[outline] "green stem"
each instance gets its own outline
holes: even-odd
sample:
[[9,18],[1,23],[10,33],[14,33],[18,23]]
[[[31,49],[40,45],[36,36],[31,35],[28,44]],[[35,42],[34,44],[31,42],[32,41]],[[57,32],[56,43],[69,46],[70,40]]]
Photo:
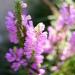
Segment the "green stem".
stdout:
[[25,38],[26,34],[26,30],[24,26],[22,24],[22,19],[21,14],[22,16],[22,11],[21,2],[18,0],[17,2],[16,0],[15,9],[15,13],[17,14],[15,14],[17,22],[16,24],[17,30],[17,34],[19,41],[20,48],[21,47],[25,46],[24,45]]
[[59,41],[56,45],[55,51],[56,51],[55,59],[56,61],[55,65],[57,65],[59,61],[60,62],[61,62],[60,58],[60,54],[59,45]]

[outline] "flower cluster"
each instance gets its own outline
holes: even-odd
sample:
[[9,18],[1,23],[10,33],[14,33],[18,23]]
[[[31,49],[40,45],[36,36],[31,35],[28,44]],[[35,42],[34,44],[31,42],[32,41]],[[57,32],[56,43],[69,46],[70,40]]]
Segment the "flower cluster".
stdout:
[[[41,65],[43,62],[44,56],[42,54],[45,52],[43,51],[49,47],[46,47],[46,44],[48,40],[47,39],[47,32],[44,31],[45,27],[46,26],[42,23],[40,23],[35,27],[33,26],[33,22],[31,21],[31,17],[32,16],[23,14],[21,15],[22,21],[22,25],[25,30],[26,28],[26,32],[24,32],[26,36],[24,39],[25,41],[23,42],[25,42],[23,47],[21,48],[17,48],[9,49],[9,52],[6,53],[6,57],[7,61],[11,63],[11,68],[15,70],[13,71],[17,71],[19,68],[24,67],[22,68],[27,68],[29,69],[29,73],[31,74],[35,74],[35,73],[39,75],[41,75],[45,73],[45,71],[41,66]],[[12,12],[10,12],[6,19],[7,28],[9,33],[10,36],[11,34],[10,42],[14,43],[15,44],[21,43],[20,42],[17,34],[18,32],[18,30],[16,24],[17,26],[17,20],[15,16],[14,16]],[[24,7],[25,4],[24,3],[20,5],[24,6],[22,7]],[[12,24],[10,23],[13,22]]]
[[[17,44],[19,41],[17,35],[17,31],[16,22],[15,15],[10,11],[9,13],[8,11],[8,16],[6,18],[6,26],[9,33],[9,38],[11,43],[13,43]],[[13,37],[13,35],[14,35],[14,36]]]
[[27,63],[25,59],[21,57],[25,56],[22,54],[24,54],[24,50],[21,48],[15,48],[13,49],[9,49],[9,51],[6,55],[6,58],[8,61],[9,62],[12,64],[11,66],[12,70],[13,68],[15,72],[16,71],[20,68],[21,64],[23,66],[27,65]]
[[72,30],[72,27],[74,27],[75,21],[74,22],[75,18],[75,8],[73,5],[65,4],[64,2],[62,7],[61,7],[59,16],[56,22],[56,24],[53,28],[52,26],[48,28],[49,34],[49,38],[48,38],[50,42],[54,53],[52,54],[55,55],[56,55],[56,59],[58,62],[56,66],[55,64],[52,68],[52,70],[56,71],[61,68],[60,67],[60,66],[65,63],[62,63],[66,61],[66,60],[74,55],[75,55],[75,46],[74,48],[75,43],[74,39],[75,35],[75,31]]
[[[52,66],[51,70],[55,70],[59,69],[63,62],[67,59],[75,54],[75,49],[74,44],[75,46],[75,39],[74,41],[75,36],[75,32],[73,31],[71,31],[71,26],[75,24],[74,20],[75,18],[75,9],[73,5],[63,4],[63,7],[61,7],[59,16],[56,22],[56,24],[53,28],[53,26],[49,26],[47,31],[45,31],[45,25],[43,23],[39,23],[35,28],[31,19],[31,16],[29,15],[24,14],[24,13],[20,15],[21,17],[22,22],[21,24],[23,25],[20,25],[21,29],[20,30],[18,29],[17,22],[18,21],[15,15],[11,12],[9,12],[7,17],[6,18],[6,26],[9,33],[10,42],[16,44],[23,43],[23,46],[19,48],[17,47],[12,48],[14,49],[9,49],[9,52],[7,52],[5,58],[6,56],[7,61],[11,63],[11,68],[15,71],[19,70],[22,67],[28,69],[28,75],[44,75],[46,73],[45,70],[44,66],[42,66],[43,62],[45,62],[46,56],[51,55],[53,56],[54,60],[56,60],[55,64],[53,65],[55,66]],[[22,2],[21,3],[22,8],[26,8],[28,6]],[[18,36],[18,30],[22,35],[20,36]],[[23,40],[18,38],[21,38],[23,36],[23,38]],[[24,37],[23,34],[24,35],[25,35]]]
[[[75,8],[73,4],[71,4],[63,3],[63,4],[60,10],[60,14],[58,20],[57,21],[57,25],[56,27],[58,30],[62,30],[60,29],[66,25],[67,27],[71,26],[75,24],[74,20],[75,18]],[[58,27],[59,25],[59,28],[57,28]]]

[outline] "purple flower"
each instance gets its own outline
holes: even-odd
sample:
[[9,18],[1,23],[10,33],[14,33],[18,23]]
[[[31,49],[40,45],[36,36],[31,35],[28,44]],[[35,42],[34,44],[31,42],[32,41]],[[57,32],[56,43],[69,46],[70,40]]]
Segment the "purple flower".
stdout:
[[70,44],[68,42],[68,44],[64,49],[62,52],[61,56],[60,57],[61,60],[65,60],[71,56],[72,56],[72,54],[70,48]]
[[63,3],[62,7],[60,9],[60,14],[57,20],[56,27],[57,30],[61,30],[62,28],[67,27],[67,28],[75,24],[75,7],[71,4]]
[[22,1],[21,2],[21,6],[22,8],[26,8],[27,6],[27,4]]
[[72,31],[70,37],[67,38],[70,38],[66,41],[67,43],[67,45],[64,49],[61,56],[61,60],[65,60],[70,57],[74,55],[75,53],[75,30],[73,33]]
[[44,75],[45,74],[45,70],[43,69],[39,69],[39,74],[37,75]]
[[23,59],[24,54],[24,50],[21,48],[15,48],[13,49],[9,49],[9,52],[7,52],[5,58],[6,58],[8,62],[12,63],[11,66],[12,69],[13,67],[14,71],[17,71],[18,70],[20,66],[26,66],[27,64],[26,60],[25,59],[24,57]]
[[72,45],[74,46],[75,44],[75,30],[74,33],[73,31],[69,41],[71,44]]
[[13,71],[16,71],[20,68],[21,64],[17,62],[14,62],[11,67],[13,69],[15,70]]
[[44,57],[43,57],[42,53],[44,53],[45,47],[44,46],[46,45],[47,37],[47,32],[43,32],[45,27],[44,24],[41,23],[39,24],[34,28],[34,26],[32,25],[27,26],[27,33],[26,31],[27,35],[27,36],[25,40],[24,47],[25,54],[27,59],[30,60],[37,65],[36,68],[39,72],[40,67],[38,66],[42,64],[40,63],[44,63],[43,62]]
[[8,53],[7,52],[5,58],[9,61],[7,62],[11,62],[15,61],[16,58],[13,52],[12,53],[12,49],[10,49]]
[[[35,54],[42,54],[43,53],[45,48],[43,47],[46,45],[47,37],[47,32],[43,32],[44,28],[43,30],[40,29],[41,25],[38,26],[34,28],[31,24],[27,29],[27,35],[25,43],[24,42],[25,47],[24,48],[26,53],[27,51],[27,54],[30,53],[32,54],[33,50]],[[42,25],[43,25],[43,24],[42,23]],[[38,29],[38,27],[39,27],[39,28]],[[42,26],[42,28],[43,28],[43,27]],[[33,36],[32,37],[32,35],[33,35]],[[30,55],[29,54],[29,56],[30,56]]]
[[38,55],[33,56],[35,57],[35,61],[37,65],[38,63],[38,65],[42,63],[43,63],[44,56],[40,55],[36,54]]
[[[11,43],[13,43],[17,44],[19,41],[18,42],[17,31],[16,22],[14,14],[12,12],[8,12],[8,16],[6,18],[6,26],[9,33],[9,38]],[[14,35],[14,36],[13,37],[13,35]]]
[[74,20],[75,18],[75,9],[73,5],[69,5],[65,3],[64,3],[61,9],[60,8],[60,13],[64,20],[64,23],[68,25],[72,25],[75,24]]
[[24,25],[27,29],[29,26],[33,26],[33,21],[32,23],[31,16],[29,15],[24,14],[20,15],[22,16],[22,21],[23,27]]
[[70,55],[74,55],[75,53],[75,31],[73,32],[72,33],[69,40],[70,48]]

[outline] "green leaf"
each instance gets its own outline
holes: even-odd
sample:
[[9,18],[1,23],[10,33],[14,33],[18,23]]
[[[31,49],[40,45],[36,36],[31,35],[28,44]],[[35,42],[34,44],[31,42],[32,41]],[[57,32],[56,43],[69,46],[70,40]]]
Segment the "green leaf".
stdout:
[[50,75],[75,75],[75,56],[74,56],[69,59],[64,63],[59,71],[52,74]]
[[29,75],[28,70],[26,69],[22,70],[24,69],[20,69],[18,73],[20,74],[18,75]]

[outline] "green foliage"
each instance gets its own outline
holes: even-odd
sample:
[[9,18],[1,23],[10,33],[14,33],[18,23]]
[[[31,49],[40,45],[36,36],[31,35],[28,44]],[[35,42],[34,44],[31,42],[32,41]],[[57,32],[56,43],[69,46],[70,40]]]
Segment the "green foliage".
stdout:
[[28,69],[20,69],[18,73],[18,75],[30,75],[28,73]]
[[64,63],[62,67],[59,71],[52,74],[50,75],[75,75],[75,56],[71,58]]
[[24,43],[24,39],[26,35],[25,33],[26,31],[25,27],[22,25],[22,16],[21,18],[22,11],[21,2],[22,1],[18,0],[15,2],[15,13],[17,14],[15,14],[17,22],[16,26],[17,28],[17,33],[19,41],[20,47],[23,47]]
[[63,1],[64,3],[64,0],[54,0],[54,4],[59,8],[62,4]]
[[54,4],[59,8],[60,8],[63,2],[69,3],[69,4],[73,3],[73,0],[54,0]]

